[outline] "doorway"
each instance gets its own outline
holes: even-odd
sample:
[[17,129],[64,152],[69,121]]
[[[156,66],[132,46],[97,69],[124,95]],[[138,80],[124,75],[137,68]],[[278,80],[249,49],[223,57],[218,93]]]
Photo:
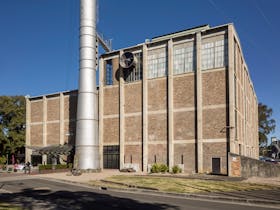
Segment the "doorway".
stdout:
[[221,158],[212,158],[212,173],[215,174],[220,174],[221,172],[220,166]]

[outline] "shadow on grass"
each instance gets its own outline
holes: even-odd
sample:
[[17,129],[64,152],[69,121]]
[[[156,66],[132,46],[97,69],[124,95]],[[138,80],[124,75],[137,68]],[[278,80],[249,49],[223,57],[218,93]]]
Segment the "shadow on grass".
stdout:
[[178,207],[171,205],[156,203],[156,204],[144,202],[140,202],[129,198],[121,198],[112,196],[108,194],[83,191],[70,192],[66,190],[53,192],[49,190],[37,190],[26,188],[20,192],[11,194],[9,193],[4,193],[0,194],[0,202],[5,202],[12,206],[21,206],[25,210],[48,209],[68,209],[66,210],[73,209],[75,210],[80,209],[98,209],[106,210],[113,209],[119,209],[123,210],[130,209],[136,210],[137,209],[158,210],[171,209],[179,209]]

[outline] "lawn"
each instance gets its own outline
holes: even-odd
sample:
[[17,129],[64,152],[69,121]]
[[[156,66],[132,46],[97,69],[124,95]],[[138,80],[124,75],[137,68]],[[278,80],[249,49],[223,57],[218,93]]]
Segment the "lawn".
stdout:
[[2,203],[0,201],[0,210],[22,210],[22,208],[18,206],[10,205],[12,204]]
[[186,193],[192,193],[215,192],[221,192],[240,191],[263,190],[271,190],[280,189],[279,187],[272,186],[268,185],[247,183],[235,181],[218,181],[206,180],[194,179],[167,177],[141,176],[130,176],[121,175],[117,176],[113,176],[100,181],[92,181],[91,184],[97,186],[109,187],[114,188],[141,188],[161,191],[165,192]]

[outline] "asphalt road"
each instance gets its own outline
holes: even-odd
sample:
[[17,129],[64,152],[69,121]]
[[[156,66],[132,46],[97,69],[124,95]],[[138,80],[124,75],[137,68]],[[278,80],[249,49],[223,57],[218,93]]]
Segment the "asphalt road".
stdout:
[[123,209],[121,210],[131,209],[160,210],[169,209],[180,210],[178,209],[197,210],[215,210],[219,209],[226,210],[255,210],[272,209],[270,208],[253,206],[242,204],[242,205],[224,202],[189,199],[177,197],[171,197],[160,195],[143,194],[126,192],[109,191],[96,189],[80,185],[33,178],[22,179],[18,177],[12,180],[0,180],[0,203],[3,202],[11,204],[21,205],[25,209],[31,210],[42,209],[48,210],[49,209],[79,209],[96,210],[100,209],[104,210],[111,209]]

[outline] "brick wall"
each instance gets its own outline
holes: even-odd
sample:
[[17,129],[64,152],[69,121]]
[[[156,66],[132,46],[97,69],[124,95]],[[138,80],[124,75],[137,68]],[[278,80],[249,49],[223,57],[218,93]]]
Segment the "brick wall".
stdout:
[[195,153],[196,148],[194,143],[181,144],[177,144],[177,142],[174,146],[174,165],[183,164],[184,164],[184,172],[187,173],[195,173],[196,171],[196,155],[195,157],[196,151]]
[[118,145],[119,143],[119,118],[107,118],[109,119],[104,119],[103,122],[104,125],[103,140],[104,145],[108,144],[111,145]]
[[49,99],[47,102],[47,120],[50,121],[59,120],[60,114],[60,100],[57,96],[55,99]]
[[149,144],[148,147],[148,164],[160,163],[167,164],[167,145],[165,144]]
[[174,109],[180,108],[184,108],[195,107],[195,77],[193,73],[189,74],[186,74],[175,76],[174,77],[173,85],[174,84],[173,98],[173,103]]
[[129,84],[125,84],[124,90],[125,92],[125,113],[129,113],[142,112],[142,83],[140,82],[136,82],[138,83]]
[[226,122],[226,108],[217,108],[213,109],[207,109],[203,110],[203,139],[215,139],[226,138],[226,128],[225,130]]
[[174,115],[174,139],[176,143],[176,140],[194,140],[195,138],[196,127],[195,126],[195,112],[193,111],[189,111],[185,112],[175,112]]
[[48,123],[47,126],[47,144],[50,145],[59,145],[60,143],[60,124],[58,123]]
[[43,106],[43,101],[41,100],[37,100],[39,101],[32,101],[31,104],[31,122],[42,122],[43,118],[43,112],[42,114]]
[[137,142],[141,143],[142,141],[142,117],[140,116],[132,116],[130,117],[126,117],[125,120],[125,142]]
[[166,110],[167,108],[167,79],[166,78],[162,78],[158,79],[148,80],[148,111],[153,111]]
[[208,70],[210,71],[204,71],[202,74],[202,90],[203,106],[211,105],[215,105],[226,104],[226,75],[225,77],[226,70],[214,71]]
[[128,163],[139,164],[140,169],[142,165],[142,146],[140,145],[126,145],[125,148],[124,163]]
[[69,143],[72,145],[75,145],[76,128],[76,121],[74,120],[70,121],[66,121],[64,124],[64,134],[65,134],[64,138],[64,142]]
[[[64,100],[63,107],[63,111],[64,115],[63,120],[64,129],[62,142],[68,142],[74,145],[75,141],[76,114],[77,104],[77,91],[70,91],[72,92],[63,93],[62,95],[63,99],[61,99],[59,94],[48,95],[44,97],[40,97],[30,100],[30,118],[30,145],[43,147],[44,146],[61,144],[60,137],[60,125],[61,121],[60,116],[61,111],[60,108],[60,100]],[[43,103],[46,103],[45,110],[44,109]],[[43,138],[45,135],[45,145],[43,139]],[[43,118],[45,113],[46,119]],[[44,125],[45,127],[45,134],[44,131]]]
[[148,118],[148,141],[163,141],[167,142],[167,114],[150,114]]
[[227,174],[227,143],[203,143],[203,166],[204,172],[212,173],[212,158],[220,158],[220,163],[221,165],[220,170],[222,174]]
[[42,146],[43,144],[43,125],[41,124],[37,125],[31,125],[30,142],[31,146]]
[[108,115],[119,114],[119,87],[117,86],[113,86],[115,87],[110,87],[104,88],[104,115]]
[[71,93],[73,94],[68,95],[64,95],[64,119],[67,120],[76,120],[77,108],[77,99],[78,101],[77,93],[75,92]]

